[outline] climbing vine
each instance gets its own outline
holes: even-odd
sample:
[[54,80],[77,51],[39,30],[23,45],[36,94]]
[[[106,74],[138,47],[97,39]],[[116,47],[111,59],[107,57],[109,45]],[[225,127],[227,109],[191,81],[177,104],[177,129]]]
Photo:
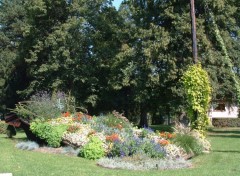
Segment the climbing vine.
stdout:
[[233,72],[233,67],[234,67],[228,53],[226,46],[222,37],[220,33],[220,31],[216,23],[214,15],[211,11],[208,6],[208,1],[205,1],[205,7],[208,12],[210,19],[210,20],[212,23],[215,35],[216,35],[216,39],[218,42],[224,55],[224,58],[227,65],[231,71],[231,75],[235,85],[235,87],[237,94],[237,100],[239,106],[240,104],[240,85],[237,77],[234,71]]
[[211,93],[211,88],[210,83],[207,72],[203,69],[202,68],[200,63],[189,67],[185,73],[184,73],[182,78],[181,81],[184,88],[186,94],[187,106],[187,114],[189,118],[191,123],[191,128],[199,130],[203,135],[204,133],[209,121],[207,113],[209,108],[209,105],[211,97],[210,95]]

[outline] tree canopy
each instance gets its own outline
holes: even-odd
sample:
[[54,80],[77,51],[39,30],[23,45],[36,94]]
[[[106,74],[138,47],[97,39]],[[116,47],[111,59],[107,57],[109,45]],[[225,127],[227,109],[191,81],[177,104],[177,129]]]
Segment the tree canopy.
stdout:
[[[112,5],[112,0],[98,0],[94,1],[84,0],[0,0],[0,98],[0,104],[2,108],[11,108],[19,101],[27,99],[32,95],[42,90],[70,92],[76,99],[77,104],[86,108],[91,113],[98,113],[116,110],[125,113],[130,119],[144,121],[149,113],[156,122],[163,116],[177,116],[185,105],[183,90],[179,81],[189,65],[193,64],[192,52],[191,33],[190,2],[186,1],[172,0],[174,1],[154,0],[124,0],[118,11]],[[198,50],[199,59],[203,67],[209,74],[212,87],[212,100],[224,100],[235,102],[237,98],[235,81],[239,79],[239,60],[240,44],[239,40],[240,30],[239,26],[240,2],[236,0],[195,0]],[[231,64],[231,68],[226,60],[226,50]],[[223,41],[219,42],[216,30],[217,30]],[[233,72],[236,76],[234,81]]]

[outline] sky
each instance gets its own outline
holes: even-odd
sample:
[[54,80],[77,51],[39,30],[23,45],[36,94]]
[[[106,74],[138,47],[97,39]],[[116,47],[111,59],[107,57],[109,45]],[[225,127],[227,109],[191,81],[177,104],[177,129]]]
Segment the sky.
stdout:
[[123,0],[113,0],[113,6],[117,7],[115,8],[118,9],[120,5]]

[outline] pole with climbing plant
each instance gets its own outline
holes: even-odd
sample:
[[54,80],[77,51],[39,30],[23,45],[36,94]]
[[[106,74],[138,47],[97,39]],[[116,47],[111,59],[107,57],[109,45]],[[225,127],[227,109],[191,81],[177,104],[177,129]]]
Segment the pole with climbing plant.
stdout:
[[209,121],[208,117],[208,113],[209,105],[211,98],[211,87],[209,79],[208,74],[202,67],[200,63],[199,61],[198,63],[197,50],[196,25],[195,8],[194,1],[195,0],[190,0],[191,9],[192,31],[192,49],[194,62],[195,64],[189,67],[183,75],[181,79],[184,91],[185,91],[187,104],[186,111],[190,121],[192,129],[198,130],[200,133],[204,135]]
[[195,65],[198,61],[197,50],[197,44],[196,29],[196,24],[195,9],[195,4],[194,0],[190,0],[191,17],[192,25],[191,23],[192,27],[192,49],[194,61]]

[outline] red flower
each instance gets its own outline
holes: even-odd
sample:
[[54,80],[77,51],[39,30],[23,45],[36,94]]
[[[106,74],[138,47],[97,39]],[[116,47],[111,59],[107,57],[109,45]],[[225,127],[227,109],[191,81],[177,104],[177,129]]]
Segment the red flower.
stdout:
[[66,111],[68,112],[63,113],[63,117],[69,117],[70,116],[70,112]]

